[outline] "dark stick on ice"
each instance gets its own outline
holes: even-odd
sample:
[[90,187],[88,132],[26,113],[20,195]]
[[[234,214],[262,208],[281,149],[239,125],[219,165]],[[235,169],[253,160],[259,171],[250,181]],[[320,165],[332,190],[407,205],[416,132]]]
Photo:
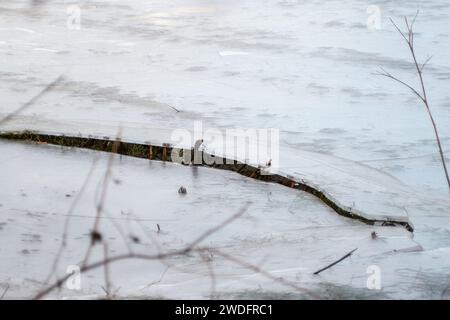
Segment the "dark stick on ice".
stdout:
[[178,113],[181,111],[171,105],[167,105],[167,106]]
[[24,111],[28,108],[32,106],[34,104],[42,97],[49,92],[58,84],[64,79],[64,75],[60,75],[59,77],[49,84],[39,93],[19,108],[14,111],[6,116],[2,119],[0,119],[0,125],[2,125],[7,122],[9,121],[15,116]]
[[322,272],[328,269],[342,261],[347,258],[351,256],[357,249],[356,247],[355,249],[354,249],[338,260],[327,266],[315,272],[314,271],[314,275],[317,275]]

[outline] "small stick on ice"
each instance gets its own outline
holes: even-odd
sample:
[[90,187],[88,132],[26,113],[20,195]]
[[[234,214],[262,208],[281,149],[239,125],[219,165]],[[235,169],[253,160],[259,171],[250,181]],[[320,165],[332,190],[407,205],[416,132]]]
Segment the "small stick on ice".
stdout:
[[317,275],[322,272],[330,268],[338,263],[351,256],[358,248],[356,248],[354,249],[338,260],[327,266],[315,272],[314,271],[314,275]]

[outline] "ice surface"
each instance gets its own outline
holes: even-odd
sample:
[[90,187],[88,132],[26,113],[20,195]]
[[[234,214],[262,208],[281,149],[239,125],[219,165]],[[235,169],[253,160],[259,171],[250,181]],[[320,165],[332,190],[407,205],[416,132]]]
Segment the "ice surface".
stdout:
[[[432,130],[424,108],[407,90],[372,74],[381,65],[411,83],[416,81],[407,49],[388,21],[421,12],[416,23],[416,44],[420,60],[434,56],[425,71],[431,106],[441,133],[444,150],[450,150],[450,122],[448,84],[450,79],[449,4],[442,0],[381,3],[381,30],[367,29],[367,2],[354,0],[336,1],[236,1],[134,1],[80,1],[81,30],[67,29],[67,1],[43,1],[41,6],[30,6],[30,1],[9,1],[0,3],[0,118],[19,107],[62,73],[65,81],[2,129],[35,129],[65,133],[82,133],[113,136],[121,123],[129,140],[163,142],[177,128],[192,129],[195,119],[212,128],[276,128],[281,129],[282,173],[316,184],[345,205],[372,216],[408,219],[415,226],[414,243],[405,229],[371,227],[338,216],[313,198],[290,189],[249,180],[234,174],[200,168],[197,179],[189,168],[122,157],[114,172],[128,184],[113,186],[110,197],[111,215],[128,226],[118,208],[147,217],[151,190],[162,198],[190,201],[187,207],[176,201],[162,212],[151,211],[151,218],[168,225],[167,246],[183,245],[199,231],[188,223],[191,214],[195,225],[218,223],[215,215],[205,221],[204,215],[211,215],[211,195],[218,218],[224,218],[242,203],[242,193],[255,200],[248,216],[257,216],[258,229],[245,219],[223,230],[211,244],[229,245],[232,253],[244,256],[274,272],[314,289],[339,296],[440,298],[449,274],[450,202]],[[61,235],[63,220],[73,194],[77,193],[94,154],[90,152],[1,142],[0,155],[1,169],[0,230],[1,249],[0,289],[10,283],[9,297],[30,296],[44,279]],[[204,297],[211,293],[207,267],[198,257],[176,262],[188,266],[188,272],[169,270],[162,281],[138,293],[136,288],[158,280],[166,267],[139,262],[117,265],[119,294],[174,297]],[[253,297],[278,294],[282,297],[298,297],[290,290],[218,259],[218,293],[230,297]],[[93,211],[94,183],[77,210],[80,216],[73,225],[73,244],[64,259],[64,265],[80,261]],[[381,292],[365,290],[366,270],[370,264],[380,265],[386,289]],[[354,258],[316,278],[309,274],[358,245]],[[66,291],[60,295],[101,295],[102,273],[98,271],[81,293]],[[193,186],[208,186],[181,200],[176,193],[180,177]],[[267,198],[269,190],[279,196],[275,206]],[[392,252],[420,246],[424,252]],[[153,179],[167,187],[160,190],[147,182]],[[118,234],[111,250],[122,251]],[[370,231],[380,232],[380,241],[371,241]],[[118,189],[127,187],[127,199],[121,199]],[[147,229],[154,230],[154,221],[145,220]],[[98,164],[97,181],[104,165]],[[108,235],[117,229],[108,224]],[[134,227],[136,217],[128,218]],[[133,273],[134,279],[122,278]]]
[[[415,215],[424,216],[423,208],[427,205],[427,214],[440,215],[450,211],[450,200],[444,196],[425,194],[404,184],[397,179],[383,172],[360,163],[329,155],[281,145],[279,153],[279,163],[277,168],[267,168],[266,171],[279,174],[309,185],[322,191],[342,207],[358,215],[371,220],[392,221],[404,221],[415,227]],[[18,116],[3,127],[3,131],[33,130],[44,133],[53,134],[63,134],[75,136],[93,137],[114,139],[118,131],[118,127],[100,122],[93,126],[86,122],[57,120],[43,120],[33,117]],[[172,135],[173,130],[167,129],[147,127],[134,123],[121,123],[121,139],[128,142],[147,143],[160,146],[169,142],[173,147],[186,148],[192,148],[196,139],[194,132],[189,133],[191,140],[187,144],[177,143]],[[238,155],[245,154],[235,150],[230,151],[223,147],[222,141],[214,141],[205,129],[203,137],[206,142],[204,150],[213,154],[249,163],[255,166],[264,165],[264,162],[253,163]],[[255,147],[248,144],[236,145],[237,149],[242,148]]]
[[[134,252],[156,253],[155,240],[165,250],[181,248],[202,233],[237,212],[244,202],[251,201],[251,206],[243,216],[205,241],[202,245],[220,249],[246,261],[260,266],[275,275],[284,277],[325,297],[335,297],[353,293],[355,297],[386,297],[430,296],[428,292],[407,292],[403,287],[395,289],[398,284],[404,286],[415,277],[417,269],[410,265],[410,259],[418,266],[422,260],[430,270],[421,271],[427,277],[448,267],[448,253],[445,249],[435,251],[415,252],[423,250],[412,238],[412,234],[401,227],[373,227],[337,215],[311,195],[277,185],[258,181],[225,171],[144,160],[117,156],[112,167],[112,182],[109,188],[100,229],[108,246],[110,256],[127,252],[127,242]],[[80,263],[90,240],[89,232],[95,217],[96,191],[105,171],[108,155],[91,151],[22,143],[0,142],[2,153],[0,158],[2,178],[9,183],[1,191],[1,241],[8,244],[0,247],[0,281],[2,285],[11,284],[7,297],[31,297],[41,286],[48,273],[61,240],[63,226],[68,210],[95,158],[98,157],[93,175],[71,218],[67,244],[57,274],[64,275],[68,265]],[[167,259],[170,268],[158,261],[131,260],[111,265],[111,278],[119,297],[207,298],[212,293],[208,266],[202,258],[195,254],[187,256]],[[223,297],[241,296],[251,298],[265,296],[295,298],[303,295],[214,255],[210,260],[216,275],[215,295]],[[51,297],[103,297],[103,270],[99,269],[82,275],[82,291],[64,290],[52,293]],[[381,265],[384,271],[383,286],[394,287],[386,292],[370,291],[366,288],[366,268],[373,264]],[[318,276],[312,276],[313,272],[335,260],[355,247],[359,247],[352,258]],[[102,259],[103,255],[100,245],[92,260]],[[177,191],[180,185],[186,186],[187,195],[180,195]],[[130,236],[140,238],[140,243],[132,243]],[[371,236],[373,230],[379,234],[375,241]],[[336,293],[329,293],[329,287],[335,288]],[[157,234],[157,223],[162,229]]]
[[[439,160],[431,126],[423,106],[405,89],[372,74],[381,65],[412,84],[416,82],[407,48],[389,22],[390,17],[398,20],[421,11],[416,23],[416,45],[420,60],[433,56],[425,75],[432,107],[442,136],[444,150],[450,150],[448,82],[450,78],[450,52],[447,29],[449,22],[449,4],[441,0],[381,4],[381,30],[370,30],[366,27],[368,3],[355,0],[335,1],[232,1],[151,1],[133,0],[125,2],[115,1],[79,2],[81,13],[81,30],[67,29],[67,1],[52,1],[38,7],[30,7],[28,1],[10,1],[1,3],[0,40],[2,114],[14,109],[62,73],[67,76],[66,84],[26,113],[43,117],[113,122],[122,121],[138,122],[145,126],[177,128],[187,126],[192,119],[201,119],[210,127],[272,127],[282,129],[282,142],[293,147],[323,152],[363,162],[396,176],[409,185],[446,194],[446,186]],[[176,113],[169,106],[174,106],[183,112]]]

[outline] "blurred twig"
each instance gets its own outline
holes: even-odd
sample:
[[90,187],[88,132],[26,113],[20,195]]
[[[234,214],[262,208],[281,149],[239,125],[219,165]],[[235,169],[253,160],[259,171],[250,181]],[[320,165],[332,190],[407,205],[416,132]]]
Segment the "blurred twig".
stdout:
[[160,283],[163,279],[165,275],[169,269],[171,267],[167,266],[166,267],[166,268],[161,275],[159,279],[148,284],[144,287],[140,289],[142,290],[146,289],[156,284]]
[[2,300],[5,296],[9,289],[9,285],[8,283],[2,294],[0,297],[0,300]]
[[93,162],[89,171],[82,185],[80,190],[72,202],[65,219],[64,226],[61,243],[57,253],[53,262],[51,270],[44,283],[47,284],[50,280],[52,276],[56,274],[56,273],[61,256],[64,249],[67,245],[67,241],[69,228],[69,224],[73,213],[76,207],[89,183],[91,177],[94,171],[98,158],[96,157]]
[[226,259],[254,272],[260,274],[266,278],[270,279],[283,285],[291,288],[297,291],[305,293],[309,295],[314,298],[318,299],[320,297],[308,290],[299,286],[295,283],[285,279],[281,277],[277,277],[273,275],[267,271],[257,266],[244,261],[222,251],[215,249],[214,251],[217,255],[221,256]]
[[[152,260],[162,260],[176,256],[185,255],[191,252],[197,252],[201,254],[207,252],[211,252],[212,248],[207,248],[195,247],[200,243],[244,214],[250,203],[247,203],[244,207],[235,214],[221,223],[208,230],[202,234],[183,248],[168,252],[153,254],[139,254],[130,252],[130,253],[118,255],[111,257],[105,256],[103,260],[95,262],[90,264],[86,263],[80,268],[80,272],[86,272],[100,267],[104,267],[110,264],[118,261],[131,259]],[[213,252],[225,259],[252,271],[258,273],[267,278],[286,286],[307,294],[314,298],[318,298],[319,297],[306,289],[299,286],[295,283],[287,280],[281,277],[277,277],[257,266],[235,257],[220,250],[215,249]],[[64,282],[71,276],[66,274],[64,277],[59,278],[56,282],[37,293],[34,299],[40,299],[55,289],[61,287]],[[214,287],[215,285],[215,274],[214,276]]]
[[102,236],[99,230],[100,219],[101,219],[108,189],[109,183],[111,177],[112,167],[114,157],[117,152],[120,145],[121,135],[122,130],[123,129],[119,128],[116,138],[112,147],[112,152],[108,159],[107,168],[102,182],[102,186],[100,194],[100,198],[96,205],[96,214],[93,227],[90,234],[91,236],[91,240],[82,263],[81,266],[85,266],[88,262],[91,253],[93,248],[97,242],[101,242]]
[[[111,284],[109,268],[109,264],[105,264],[104,267],[104,276],[105,286],[104,291],[105,289],[106,297],[107,299],[111,298],[112,293],[111,292]],[[108,246],[106,242],[104,240],[103,244],[104,254],[104,259],[107,260],[108,258]]]
[[39,93],[19,108],[5,116],[3,119],[0,119],[0,125],[2,125],[9,121],[15,116],[24,111],[30,107],[38,101],[39,99],[52,90],[64,79],[64,75],[61,75],[49,84]]
[[[95,243],[91,243],[89,247],[84,261],[80,268],[80,272],[86,272],[109,264],[117,261],[129,259],[155,260],[159,260],[179,255],[184,255],[193,251],[195,246],[205,239],[226,226],[234,220],[240,217],[247,209],[250,203],[247,203],[241,210],[223,222],[205,232],[185,247],[181,249],[169,252],[153,254],[148,255],[144,254],[130,253],[118,255],[111,257],[106,257],[102,260],[94,263],[88,264],[88,260],[90,253],[90,251]],[[68,274],[60,278],[55,282],[46,288],[37,293],[34,299],[40,299],[55,289],[59,287],[72,275]]]

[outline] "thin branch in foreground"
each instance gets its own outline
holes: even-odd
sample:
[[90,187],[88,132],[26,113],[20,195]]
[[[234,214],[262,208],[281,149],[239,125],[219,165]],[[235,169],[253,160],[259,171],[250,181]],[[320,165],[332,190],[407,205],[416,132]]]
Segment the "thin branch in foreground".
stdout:
[[[106,294],[106,298],[109,299],[111,298],[111,287],[112,289],[110,277],[109,265],[107,264],[105,264],[103,268],[104,270],[104,279],[105,285],[104,289]],[[104,259],[107,260],[108,258],[108,246],[106,242],[103,242]]]
[[[102,267],[106,269],[109,264],[123,260],[134,259],[163,261],[171,257],[185,255],[192,252],[197,252],[201,254],[205,252],[211,252],[211,248],[196,248],[197,245],[223,228],[244,214],[251,203],[249,202],[235,214],[221,223],[206,231],[183,248],[174,251],[164,252],[159,252],[156,254],[138,254],[131,252],[111,257],[105,255],[102,260],[89,264],[88,259],[94,243],[89,246],[84,260],[80,268],[80,272],[85,272]],[[283,285],[308,294],[312,297],[318,298],[318,296],[292,282],[280,277],[277,277],[257,266],[241,260],[233,256],[218,250],[214,250],[215,253],[225,259],[241,266],[247,269],[260,274],[264,277],[270,279]],[[58,279],[52,284],[40,291],[35,295],[34,299],[40,299],[56,289],[61,287],[69,278],[71,274],[68,274]],[[103,203],[105,199],[103,195],[97,206],[97,214],[93,232],[98,232],[98,229]],[[214,271],[210,270],[213,278],[215,278]],[[105,281],[110,277],[105,275]],[[108,293],[110,289],[106,289],[105,292]],[[106,173],[104,181],[106,183]],[[106,193],[102,190],[102,195]],[[103,189],[106,187],[104,182]],[[111,163],[107,166],[110,167]],[[215,280],[213,286],[215,286]]]
[[211,285],[210,286],[210,296],[213,298],[216,292],[216,276],[213,264],[213,256],[211,251],[204,251],[199,254],[201,259],[206,263],[208,270]]
[[429,56],[425,61],[420,68],[420,70],[422,73],[425,67],[429,62],[432,58],[434,56]]
[[413,27],[419,12],[418,10],[411,23],[406,16],[404,20],[406,26],[406,30],[404,33],[392,18],[390,21],[405,41],[408,47],[414,63],[416,71],[418,75],[421,89],[420,88],[421,94],[418,90],[381,68],[381,72],[375,74],[389,78],[401,84],[411,90],[423,103],[425,107],[432,124],[439,151],[440,156],[446,179],[449,190],[450,192],[450,179],[446,164],[444,153],[436,124],[429,105],[427,94],[423,77],[423,70],[430,60],[430,56],[424,63],[420,64],[417,59],[414,44],[414,35]]
[[15,116],[24,111],[33,105],[41,98],[46,94],[51,91],[64,79],[64,75],[61,75],[45,87],[44,89],[31,99],[20,107],[11,113],[7,115],[2,119],[0,119],[0,125],[2,125],[9,121]]
[[411,90],[420,100],[424,101],[424,99],[420,93],[414,88],[410,85],[394,76],[388,72],[386,71],[381,67],[380,68],[381,71],[379,71],[375,72],[375,75],[383,76],[391,79],[403,85]]
[[252,202],[247,202],[238,212],[220,224],[210,229],[204,233],[192,242],[191,243],[187,248],[186,246],[186,250],[189,251],[193,248],[198,244],[215,233],[219,230],[223,228],[241,216],[246,212],[251,203]]
[[56,274],[60,259],[64,249],[67,245],[67,241],[70,221],[74,211],[77,205],[85,191],[90,181],[90,179],[95,169],[98,159],[98,157],[95,157],[87,175],[82,185],[80,190],[72,202],[65,219],[64,226],[61,243],[52,265],[51,271],[44,282],[46,285],[50,281],[51,277]]
[[[210,252],[212,248],[195,248],[195,246],[223,228],[244,214],[250,203],[247,203],[240,211],[223,222],[205,232],[185,247],[181,249],[165,253],[160,253],[152,255],[138,254],[131,253],[119,255],[112,257],[106,257],[102,260],[91,264],[85,264],[80,268],[80,272],[87,272],[91,270],[105,266],[118,261],[131,259],[152,260],[159,260],[159,261],[176,256],[185,255],[191,252],[197,252],[201,254],[205,252]],[[222,251],[218,250],[214,250],[215,253],[225,259],[252,271],[260,274],[264,277],[301,292],[305,293],[314,298],[318,299],[319,297],[308,290],[301,287],[296,284],[281,277],[277,277],[257,266],[237,258]],[[40,299],[55,289],[61,287],[64,283],[72,275],[65,275],[47,288],[37,293],[34,299]]]
[[325,267],[313,273],[315,275],[317,275],[326,270],[337,264],[345,259],[350,257],[358,248],[356,248],[354,249],[345,255],[341,258]]
[[161,275],[159,279],[148,284],[139,290],[141,290],[141,291],[146,289],[156,284],[160,283],[163,279],[168,270],[169,270],[170,266],[166,266],[166,268]]
[[[94,263],[88,264],[87,259],[84,260],[80,268],[80,272],[86,272],[90,270],[98,268],[117,261],[129,259],[158,260],[160,260],[179,255],[185,255],[193,251],[195,246],[213,234],[217,232],[245,213],[250,203],[249,201],[244,207],[235,214],[221,223],[208,230],[201,235],[182,249],[164,253],[159,253],[151,255],[139,254],[131,253],[119,255],[111,257],[107,257],[100,261]],[[60,278],[55,282],[36,294],[34,298],[35,300],[40,299],[55,289],[61,287],[72,274],[66,274],[65,276]],[[90,251],[92,248],[92,243],[88,249],[87,257],[89,257]]]
[[91,231],[91,240],[82,263],[81,265],[83,266],[87,264],[91,254],[93,248],[97,242],[101,242],[102,238],[101,234],[98,229],[99,229],[100,220],[102,215],[107,193],[112,171],[112,167],[114,156],[117,152],[120,145],[122,129],[120,126],[116,138],[112,147],[112,152],[109,156],[107,166],[104,177],[102,182],[102,186],[99,200],[96,205],[96,214],[93,227]]
[[2,294],[0,297],[0,301],[1,300],[5,297],[7,292],[8,292],[10,286],[9,285],[8,283]]
[[270,279],[283,285],[291,288],[297,291],[305,293],[316,299],[320,299],[319,296],[306,289],[299,286],[295,283],[287,280],[281,277],[277,277],[259,267],[237,258],[222,251],[218,250],[213,250],[217,255],[221,256],[226,259],[254,272],[260,274],[266,278]]
[[127,247],[128,251],[131,252],[133,251],[132,247],[129,240],[128,239],[127,235],[122,228],[115,220],[108,211],[104,209],[105,216],[108,220],[118,232],[121,237],[122,237],[123,241]]
[[445,300],[446,295],[448,290],[449,290],[450,286],[450,285],[447,285],[441,293],[441,300]]

